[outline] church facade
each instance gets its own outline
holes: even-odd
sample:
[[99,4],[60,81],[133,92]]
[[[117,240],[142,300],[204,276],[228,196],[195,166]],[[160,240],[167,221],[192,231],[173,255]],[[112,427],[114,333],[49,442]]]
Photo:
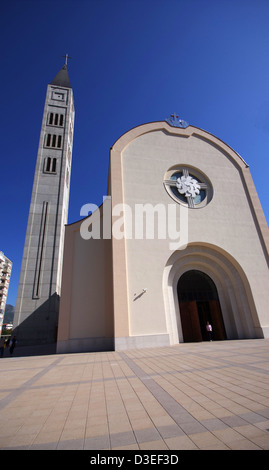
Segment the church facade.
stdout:
[[101,207],[90,204],[83,206],[81,213],[83,219],[67,225],[67,219],[74,121],[74,105],[66,64],[48,87],[44,110],[15,315],[15,331],[20,345],[54,344],[56,353],[114,350],[173,345],[184,342],[207,341],[207,323],[212,325],[212,336],[214,341],[269,337],[269,270],[269,248],[268,226],[247,164],[242,157],[221,140],[206,131],[187,124],[174,114],[165,120],[137,126],[120,137],[111,148],[107,194]]
[[102,206],[83,219],[66,227],[62,285],[57,345],[57,352],[67,352],[138,348],[169,345],[187,342],[207,340],[207,321],[213,326],[213,340],[257,338],[269,337],[269,317],[268,228],[247,163],[226,144],[208,132],[186,124],[174,115],[166,121],[149,123],[136,127],[119,138],[111,149],[109,171],[108,194]]

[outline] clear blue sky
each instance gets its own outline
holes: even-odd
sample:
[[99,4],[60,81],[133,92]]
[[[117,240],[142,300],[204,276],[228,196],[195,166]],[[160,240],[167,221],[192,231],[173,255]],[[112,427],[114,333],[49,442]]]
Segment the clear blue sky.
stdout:
[[36,158],[47,84],[53,79],[64,63],[63,55],[67,53],[72,57],[68,65],[69,75],[74,94],[76,112],[69,214],[69,222],[80,220],[80,207],[86,203],[100,204],[107,187],[109,149],[124,132],[142,123],[163,120],[175,111],[188,123],[206,130],[220,138],[240,154],[249,165],[267,221],[269,220],[268,180],[269,158],[269,0],[2,0],[0,6],[1,66],[1,216],[0,250],[14,262],[7,302],[15,306]]

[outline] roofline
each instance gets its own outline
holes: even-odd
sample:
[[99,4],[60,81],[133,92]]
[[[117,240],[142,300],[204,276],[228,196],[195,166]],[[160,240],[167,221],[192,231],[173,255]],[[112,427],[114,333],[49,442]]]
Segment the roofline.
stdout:
[[[228,153],[230,151],[236,155],[245,166],[246,167],[250,167],[240,154],[225,142],[211,133],[205,130],[195,126],[189,125],[185,128],[181,127],[175,127],[170,124],[166,121],[154,121],[152,122],[146,123],[136,126],[122,134],[114,143],[111,148],[111,150],[122,150],[133,140],[143,134],[160,130],[165,130],[172,134],[180,135],[188,137],[192,135],[202,137],[207,140],[221,148]],[[127,139],[128,134],[133,134],[133,138]],[[144,126],[144,132],[137,132],[140,128],[141,130]],[[122,146],[122,142],[124,145]]]

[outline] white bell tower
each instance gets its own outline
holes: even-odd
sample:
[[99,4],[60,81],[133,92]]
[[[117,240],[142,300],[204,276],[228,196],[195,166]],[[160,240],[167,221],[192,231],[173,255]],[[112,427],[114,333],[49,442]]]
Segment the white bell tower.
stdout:
[[18,346],[50,344],[56,342],[62,269],[64,237],[64,227],[67,222],[68,211],[74,123],[74,107],[73,94],[68,75],[67,64],[68,55],[66,55],[64,65],[54,79],[48,86],[45,103],[41,130],[27,228],[14,320],[14,333],[18,340]]

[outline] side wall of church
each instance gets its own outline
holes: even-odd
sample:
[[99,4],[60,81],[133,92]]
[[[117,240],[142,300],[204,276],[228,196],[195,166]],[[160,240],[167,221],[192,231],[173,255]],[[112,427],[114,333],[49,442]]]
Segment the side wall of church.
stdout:
[[[80,234],[81,221],[66,227],[63,276],[62,281],[62,293],[60,303],[57,349],[57,353],[68,352],[107,350],[114,348],[113,317],[112,276],[112,263],[111,240],[93,239],[85,240]],[[95,216],[91,216],[83,222],[90,230],[93,224],[100,224],[98,220],[92,220]]]

